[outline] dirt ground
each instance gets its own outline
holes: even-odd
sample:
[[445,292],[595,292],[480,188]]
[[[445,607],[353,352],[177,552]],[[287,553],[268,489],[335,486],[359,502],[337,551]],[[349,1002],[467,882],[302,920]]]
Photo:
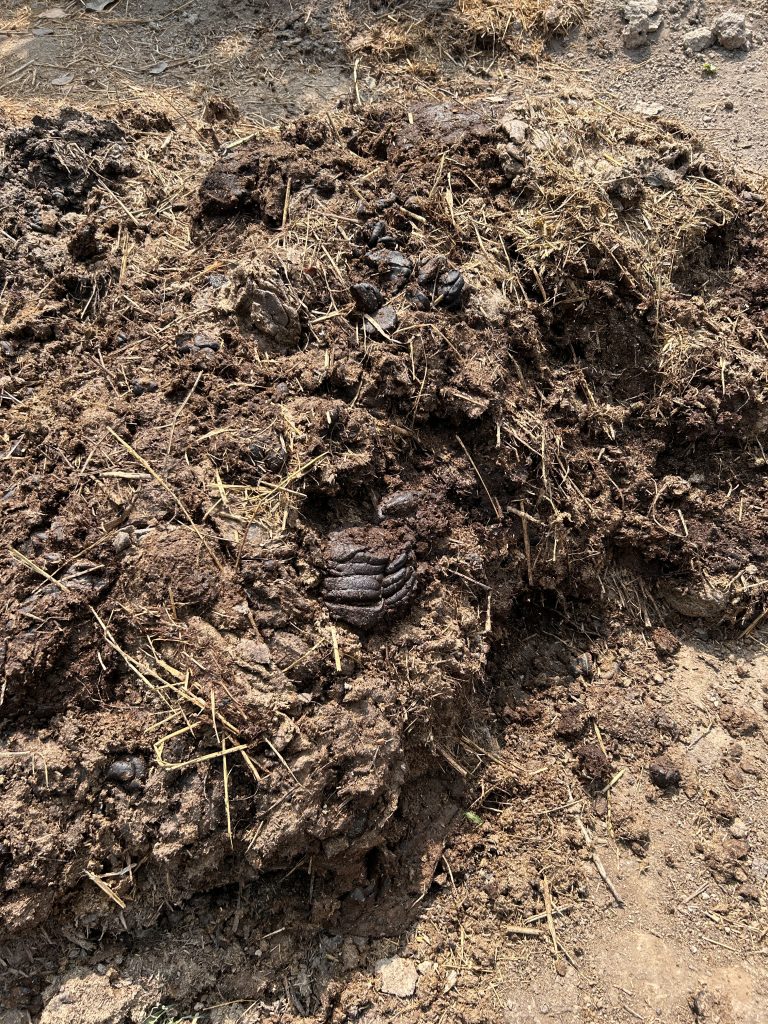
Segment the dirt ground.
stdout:
[[[380,72],[411,73],[409,62],[430,47],[429,76],[434,80],[444,73],[450,94],[463,84],[469,91],[503,92],[520,74],[521,64],[507,60],[504,42],[524,58],[532,55],[541,70],[573,75],[620,107],[680,119],[710,143],[764,174],[768,143],[767,84],[763,43],[768,31],[768,8],[760,1],[743,8],[754,40],[749,50],[729,51],[716,46],[696,54],[685,53],[682,37],[694,27],[711,24],[729,5],[661,2],[662,24],[645,46],[628,51],[622,44],[623,4],[608,0],[580,8],[571,0],[554,5],[566,27],[550,36],[546,47],[516,44],[509,39],[516,20],[508,12],[527,12],[526,25],[535,21],[536,4],[505,7],[503,2],[419,5],[314,3],[287,7],[233,0],[220,3],[118,2],[99,12],[84,10],[80,1],[48,5],[8,1],[0,14],[0,88],[7,100],[51,98],[90,104],[159,94],[187,115],[198,111],[208,94],[222,92],[235,102],[247,119],[258,125],[334,103],[347,94],[355,70],[372,99],[387,82]],[[467,25],[489,26],[491,43],[478,31],[466,42]],[[435,22],[438,41],[430,48]]]
[[[648,45],[629,51],[622,44],[621,33],[625,23],[621,16],[622,5],[611,2],[594,4],[588,23],[580,31],[552,48],[559,67],[570,68],[623,109],[645,111],[681,120],[721,151],[732,154],[743,165],[764,175],[768,156],[768,104],[764,98],[768,89],[763,43],[768,29],[768,9],[763,2],[739,8],[723,4],[683,3],[662,4],[663,22],[659,31],[650,35]],[[697,54],[684,51],[684,35],[696,26],[711,25],[719,14],[728,9],[739,9],[747,16],[756,43],[748,50],[729,51],[715,45]]]
[[764,10],[751,8],[752,49],[685,56],[680,36],[718,11],[667,8],[649,47],[624,49],[620,10],[478,4],[395,7],[117,2],[98,12],[78,4],[7,4],[0,13],[0,423],[3,520],[0,775],[0,1024],[346,1021],[763,1022],[768,1015],[768,855],[765,454],[768,280],[762,183],[766,164]]

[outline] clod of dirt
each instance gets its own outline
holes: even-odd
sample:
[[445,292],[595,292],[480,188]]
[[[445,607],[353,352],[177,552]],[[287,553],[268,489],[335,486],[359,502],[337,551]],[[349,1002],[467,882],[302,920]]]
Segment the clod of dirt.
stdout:
[[376,514],[377,520],[380,522],[386,519],[412,519],[416,516],[420,502],[424,496],[420,491],[404,490],[387,496],[380,501],[377,507]]
[[380,961],[376,966],[376,973],[380,981],[380,986],[383,993],[392,995],[402,998],[408,998],[414,995],[418,981],[418,971],[416,966],[411,960],[400,957],[393,957]]
[[211,124],[217,122],[234,123],[240,118],[240,112],[236,104],[228,97],[212,95],[207,97],[204,106],[202,118],[206,123]]
[[651,635],[653,643],[657,653],[661,658],[669,659],[679,652],[681,644],[679,640],[670,630],[663,626],[659,626],[653,630]]
[[688,998],[688,1004],[692,1013],[695,1018],[705,1024],[714,1008],[712,999],[709,993],[704,989],[692,994]]
[[82,1024],[113,1024],[118,1020],[139,1024],[147,1019],[147,1012],[158,1001],[161,991],[156,981],[146,978],[139,983],[91,971],[77,970],[65,977],[54,993],[48,1000],[39,1019],[39,1024],[72,1024],[73,1019]]
[[627,0],[622,11],[623,17],[628,22],[622,32],[622,42],[626,49],[637,49],[649,43],[649,34],[654,33],[660,28],[663,20],[659,8],[658,0]]
[[500,125],[510,142],[521,148],[525,143],[528,135],[529,127],[526,121],[512,114],[508,114],[501,118]]
[[724,590],[708,580],[704,579],[696,585],[678,585],[671,581],[665,585],[665,599],[670,606],[681,615],[687,618],[700,619],[714,623],[721,621],[727,612],[728,595]]
[[631,168],[625,168],[612,180],[605,183],[606,191],[616,209],[623,213],[636,209],[641,205],[644,191],[644,186],[640,177]]
[[745,49],[750,45],[751,33],[748,28],[745,16],[733,10],[729,10],[718,16],[713,23],[712,30],[715,40],[719,45],[728,50],[733,51]]
[[361,282],[350,285],[350,292],[357,309],[361,312],[371,314],[375,314],[383,304],[384,299],[380,290],[373,284],[366,282]]
[[371,335],[385,338],[392,335],[397,329],[399,322],[399,318],[397,312],[392,306],[384,305],[375,312],[375,314],[366,316],[364,325],[366,333]]
[[67,244],[68,250],[74,259],[83,262],[90,260],[103,253],[105,246],[97,240],[98,227],[94,222],[87,222],[73,232]]
[[699,53],[711,46],[714,41],[713,31],[705,26],[701,26],[690,30],[683,35],[683,47],[687,52],[692,54]]
[[588,717],[583,708],[574,706],[566,708],[559,717],[555,725],[555,734],[559,737],[571,740],[581,735],[587,726],[588,721]]
[[761,730],[761,720],[759,715],[751,708],[724,698],[721,704],[719,712],[721,721],[729,733],[734,737],[755,735]]
[[715,879],[721,883],[726,884],[735,882],[744,883],[748,881],[749,873],[747,862],[750,851],[749,843],[743,840],[726,838],[723,842],[704,844],[704,861]]
[[301,326],[299,316],[293,300],[289,297],[286,287],[275,271],[255,261],[250,261],[237,267],[231,276],[231,280],[222,287],[216,301],[216,307],[221,313],[234,312],[247,336],[251,336],[257,347],[269,351],[282,351],[296,347],[301,341]]
[[331,612],[334,616],[360,628],[373,629],[408,604],[416,585],[416,559],[409,533],[401,530],[392,534],[381,528],[353,528],[336,532],[329,540],[327,559],[328,568],[323,587],[323,596]]
[[581,772],[587,781],[600,785],[606,784],[612,776],[612,764],[601,747],[597,742],[588,741],[583,743],[576,751]]
[[378,248],[368,253],[366,258],[369,264],[377,269],[380,279],[384,286],[395,292],[402,290],[408,282],[413,270],[413,264],[409,257],[398,251],[385,248]]
[[654,785],[663,790],[676,788],[680,785],[681,779],[681,774],[679,769],[668,757],[660,757],[649,765],[649,776]]

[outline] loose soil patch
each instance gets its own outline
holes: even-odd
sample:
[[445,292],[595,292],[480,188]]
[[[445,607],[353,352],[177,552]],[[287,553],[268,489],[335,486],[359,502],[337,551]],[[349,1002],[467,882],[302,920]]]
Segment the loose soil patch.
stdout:
[[[106,986],[116,978],[51,969],[51,958],[77,935],[75,966],[123,964],[147,991],[127,994],[122,1018],[139,1020],[154,1002],[258,1004],[255,1019],[371,1019],[363,993],[338,981],[340,965],[356,970],[362,950],[413,925],[443,887],[457,900],[468,862],[482,872],[471,891],[504,904],[512,934],[548,937],[565,972],[579,955],[558,941],[552,907],[587,900],[586,860],[616,905],[623,901],[593,845],[593,831],[607,815],[615,839],[644,857],[651,833],[634,807],[608,802],[622,777],[618,757],[655,758],[648,785],[676,792],[691,779],[668,753],[681,727],[642,702],[651,667],[677,654],[676,630],[753,631],[765,602],[766,276],[763,199],[682,128],[618,115],[580,91],[556,97],[467,103],[403,100],[361,110],[349,105],[231,142],[214,160],[204,138],[159,110],[123,107],[99,117],[74,109],[3,126],[4,161],[0,183],[0,343],[6,364],[2,384],[3,779],[2,918],[15,975],[5,1006],[67,1021],[67,986]],[[482,974],[494,961],[487,943],[440,966],[435,942],[420,997],[439,1011],[467,963]],[[738,901],[760,902],[737,836],[729,847],[702,849]],[[200,923],[227,955],[167,957],[163,943]],[[514,818],[520,875],[503,889],[486,862]],[[723,695],[718,712],[734,736],[756,736],[759,714]],[[298,973],[287,964],[316,946],[319,934],[339,937]],[[555,744],[565,767],[555,776],[536,762]],[[649,647],[611,656],[626,629]],[[265,970],[254,972],[245,947],[259,948]],[[637,692],[622,691],[631,667]]]

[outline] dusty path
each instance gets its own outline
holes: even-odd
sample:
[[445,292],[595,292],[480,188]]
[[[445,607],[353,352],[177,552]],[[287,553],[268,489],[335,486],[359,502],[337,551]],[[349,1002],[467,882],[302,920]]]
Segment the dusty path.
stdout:
[[330,24],[328,5],[314,5],[293,9],[281,4],[258,4],[242,0],[227,0],[221,3],[119,0],[100,13],[85,10],[79,0],[64,0],[60,3],[19,3],[9,0],[0,12],[0,93],[14,101],[53,98],[76,104],[96,105],[106,102],[133,102],[145,95],[158,95],[187,115],[200,107],[209,94],[225,93],[256,125],[332,103],[346,89],[351,67],[339,30]]
[[[768,68],[765,55],[768,38],[768,8],[763,0],[742,7],[724,3],[660,3],[661,29],[649,35],[647,45],[634,49],[625,49],[621,36],[626,23],[621,14],[624,5],[613,0],[597,0],[585,26],[552,48],[558,68],[576,71],[584,81],[624,109],[656,112],[661,117],[679,119],[725,153],[764,174],[768,165]],[[731,52],[715,44],[697,53],[686,53],[683,39],[694,27],[711,26],[719,14],[732,9],[745,14],[752,36],[751,47]]]

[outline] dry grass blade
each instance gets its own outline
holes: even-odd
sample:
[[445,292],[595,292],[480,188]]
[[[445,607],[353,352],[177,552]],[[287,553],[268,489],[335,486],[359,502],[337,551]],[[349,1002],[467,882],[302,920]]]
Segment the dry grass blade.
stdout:
[[499,521],[503,521],[503,514],[498,501],[491,493],[473,458],[469,452],[465,444],[461,438],[457,436],[456,439],[467,457],[485,493],[489,503],[496,517]]
[[542,878],[542,889],[544,898],[546,915],[546,920],[555,956],[557,956],[559,949],[559,945],[555,929],[552,911],[552,906],[548,880],[545,874]]
[[[227,835],[230,843],[230,847],[234,849],[232,826],[231,812],[229,790],[229,772],[227,758],[227,740],[226,735],[222,735],[222,746],[221,753],[225,811],[227,826]],[[241,750],[246,749],[242,745]]]
[[227,748],[225,753],[223,748],[190,758],[182,762],[173,762],[165,760],[163,756],[163,748],[165,743],[177,734],[173,734],[158,741],[154,744],[155,753],[158,764],[165,769],[178,770],[185,769],[191,766],[220,758],[226,759],[226,753],[237,753],[248,749],[249,744],[240,744]]
[[86,870],[83,874],[92,882],[122,910],[126,909],[126,904],[110,885],[93,872]]
[[64,593],[68,592],[69,588],[63,583],[55,578],[43,568],[29,558],[24,554],[13,547],[9,547],[9,552],[15,559],[26,567],[52,584]]

